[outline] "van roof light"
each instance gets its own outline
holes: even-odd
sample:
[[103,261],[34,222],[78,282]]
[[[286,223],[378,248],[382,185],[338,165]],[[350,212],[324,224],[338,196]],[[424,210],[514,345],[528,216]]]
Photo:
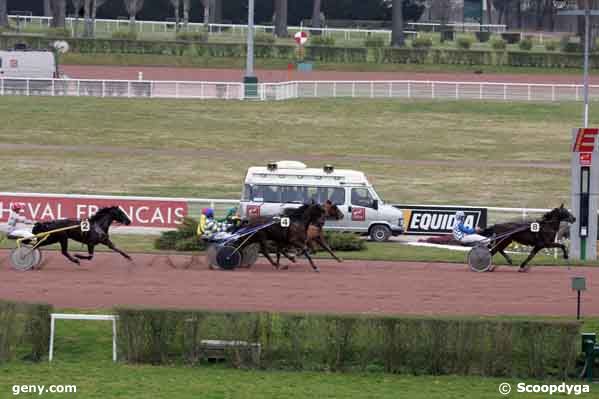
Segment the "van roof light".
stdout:
[[267,165],[267,170],[271,171],[276,171],[277,169],[277,163],[275,162],[268,162]]
[[329,174],[334,172],[334,166],[330,164],[325,164],[323,168],[324,172]]

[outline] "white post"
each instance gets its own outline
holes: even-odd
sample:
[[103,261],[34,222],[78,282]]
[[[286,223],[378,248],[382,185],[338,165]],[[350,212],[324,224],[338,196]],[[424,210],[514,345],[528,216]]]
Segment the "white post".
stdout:
[[374,82],[371,81],[370,88],[370,97],[373,98],[374,98]]
[[459,98],[459,85],[457,82],[455,85],[455,99],[458,100]]
[[392,98],[393,96],[393,82],[389,82],[389,98]]
[[431,98],[434,99],[435,97],[435,87],[434,82],[431,82]]
[[117,360],[117,344],[116,340],[117,338],[116,323],[116,319],[117,318],[113,319],[112,327],[113,331],[113,362],[116,362]]
[[102,81],[102,97],[105,97],[105,81]]
[[179,99],[179,82],[176,82],[175,85],[175,98]]
[[4,78],[1,78],[0,81],[0,95],[4,96]]
[[504,83],[503,88],[504,88],[503,93],[504,101],[508,100],[507,99],[507,84]]
[[30,80],[28,79],[26,80],[27,92],[27,96],[31,95],[30,94]]
[[530,83],[527,87],[528,91],[527,93],[528,101],[532,100],[531,99],[531,87]]
[[407,88],[408,94],[408,98],[411,98],[411,83],[412,82],[408,81],[408,90]]
[[127,82],[128,90],[128,97],[131,98],[131,81],[129,81]]
[[352,82],[352,98],[355,97],[355,82],[356,81]]
[[482,82],[479,86],[479,99],[482,100],[483,96],[483,87]]
[[552,85],[552,101],[555,101],[555,85]]
[[333,97],[336,98],[337,86],[336,82],[333,82]]
[[315,80],[314,85],[314,97],[317,97],[317,86],[318,84]]
[[80,96],[80,80],[77,80],[77,96]]
[[53,358],[53,347],[55,328],[55,319],[53,314],[51,314],[51,330],[49,346],[49,361],[51,362]]

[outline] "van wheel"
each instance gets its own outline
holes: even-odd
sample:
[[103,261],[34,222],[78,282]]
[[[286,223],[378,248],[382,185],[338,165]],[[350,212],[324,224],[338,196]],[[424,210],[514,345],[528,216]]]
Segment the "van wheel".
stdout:
[[388,240],[392,233],[389,227],[388,227],[384,225],[374,225],[370,230],[370,238],[374,241],[379,242],[383,242]]

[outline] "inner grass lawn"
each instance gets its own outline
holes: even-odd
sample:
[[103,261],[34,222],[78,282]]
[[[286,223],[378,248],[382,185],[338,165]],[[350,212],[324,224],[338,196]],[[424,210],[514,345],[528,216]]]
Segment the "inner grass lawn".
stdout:
[[[221,364],[204,364],[194,367],[178,364],[167,366],[131,365],[120,362],[114,364],[111,360],[111,325],[107,322],[61,321],[56,323],[55,359],[50,365],[45,358],[39,364],[16,360],[0,365],[0,398],[12,397],[12,385],[53,385],[60,384],[77,385],[77,394],[45,394],[50,397],[108,398],[194,399],[201,398],[223,399],[238,398],[248,399],[293,398],[377,398],[456,399],[463,398],[484,399],[499,398],[498,387],[502,382],[511,383],[513,390],[521,380],[509,378],[493,378],[450,376],[419,376],[384,374],[373,366],[372,372],[364,373],[298,372],[241,370],[227,368]],[[582,331],[599,331],[599,319],[584,320]],[[597,397],[597,388],[594,384],[584,397]],[[526,398],[547,399],[547,394],[526,394]],[[532,384],[546,383],[561,384],[558,380],[528,381]],[[57,309],[58,312],[73,313],[77,309]],[[568,380],[568,384],[583,383],[579,380]],[[38,397],[31,394],[21,394],[20,397]],[[112,313],[105,308],[96,313]],[[552,395],[559,398],[566,395]],[[511,397],[521,395],[512,393]]]
[[0,109],[4,122],[0,127],[0,156],[3,160],[0,184],[4,191],[17,191],[239,198],[246,169],[273,159],[301,159],[313,167],[328,163],[364,171],[383,198],[391,202],[551,208],[569,202],[569,147],[572,127],[580,124],[581,107],[574,103],[524,103],[380,100],[376,99],[345,99],[303,100],[271,103],[177,100],[147,100],[78,98],[4,97]]

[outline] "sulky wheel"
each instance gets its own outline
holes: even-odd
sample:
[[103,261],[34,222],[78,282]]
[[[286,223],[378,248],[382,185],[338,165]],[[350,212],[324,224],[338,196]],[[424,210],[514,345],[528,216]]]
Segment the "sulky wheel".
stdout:
[[256,244],[251,244],[245,247],[241,251],[242,255],[242,259],[241,266],[242,267],[248,268],[254,265],[258,258],[260,249],[259,244],[255,243]]
[[41,252],[37,249],[33,249],[26,247],[19,247],[11,251],[10,258],[14,269],[20,271],[25,271],[29,270],[38,265],[41,260]]
[[242,255],[240,251],[236,248],[232,246],[225,245],[218,248],[216,255],[216,262],[219,267],[226,270],[233,270],[241,265]]
[[479,245],[472,248],[468,254],[467,260],[471,270],[477,272],[485,272],[490,270],[492,261],[491,253],[490,252],[486,245]]

